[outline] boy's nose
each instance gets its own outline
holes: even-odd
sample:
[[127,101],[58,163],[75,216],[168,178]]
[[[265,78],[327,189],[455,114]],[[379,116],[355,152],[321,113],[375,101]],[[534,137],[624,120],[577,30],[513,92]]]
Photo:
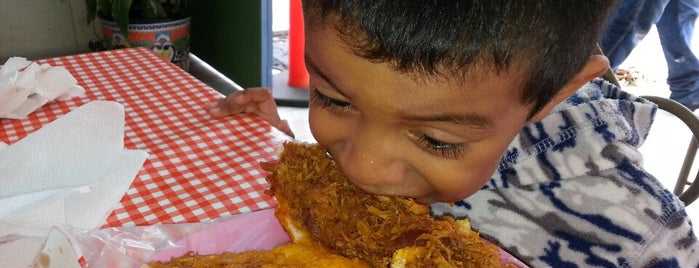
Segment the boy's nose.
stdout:
[[400,184],[405,178],[407,167],[404,161],[396,154],[396,150],[391,149],[391,142],[378,140],[354,139],[344,144],[339,156],[339,161],[350,180],[356,184],[375,186],[382,188],[387,186]]

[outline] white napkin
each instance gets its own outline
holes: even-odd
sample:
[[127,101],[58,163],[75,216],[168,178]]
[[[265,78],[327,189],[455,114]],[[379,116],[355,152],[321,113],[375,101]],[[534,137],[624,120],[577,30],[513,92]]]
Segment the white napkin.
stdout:
[[124,125],[124,110],[120,104],[113,102],[92,102],[78,108],[12,145],[0,152],[0,186],[0,198],[23,193],[67,187],[84,185],[95,182],[105,176],[116,162],[123,147]]
[[[67,225],[83,229],[94,229],[99,227],[118,203],[140,170],[148,154],[141,150],[131,150],[123,148],[124,118],[124,109],[120,103],[105,101],[93,101],[82,106],[59,118],[19,141],[0,151],[0,224],[0,246],[4,240],[20,243],[17,238],[46,237],[53,226]],[[0,257],[7,254],[6,247],[0,247]],[[24,253],[36,255],[40,248]]]
[[23,118],[45,104],[55,99],[67,99],[84,94],[85,90],[81,86],[77,85],[77,81],[64,67],[53,67],[47,64],[38,64],[27,60],[21,57],[10,57],[4,65],[0,66],[0,118],[7,118],[16,119]]

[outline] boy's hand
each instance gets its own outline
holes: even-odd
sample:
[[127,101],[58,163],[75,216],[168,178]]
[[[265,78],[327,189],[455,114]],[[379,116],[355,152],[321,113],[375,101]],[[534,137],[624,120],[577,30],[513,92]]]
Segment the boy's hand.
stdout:
[[275,127],[292,137],[294,136],[287,121],[280,118],[275,101],[270,90],[266,88],[249,88],[242,91],[238,91],[231,94],[226,97],[206,106],[208,113],[214,118],[219,118],[231,115],[243,113],[251,113],[255,114]]

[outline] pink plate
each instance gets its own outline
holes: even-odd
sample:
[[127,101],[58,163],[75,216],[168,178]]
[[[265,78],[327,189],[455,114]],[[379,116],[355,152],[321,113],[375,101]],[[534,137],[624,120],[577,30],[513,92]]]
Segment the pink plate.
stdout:
[[[203,255],[214,254],[219,254],[225,252],[239,252],[260,249],[267,250],[286,243],[290,241],[274,215],[274,209],[267,209],[234,217],[216,224],[209,228],[201,230],[181,240],[171,247],[160,251],[149,261],[167,261],[171,258],[181,256],[190,251]],[[501,258],[504,262],[516,265],[518,267],[529,267],[505,251],[501,249],[500,252]]]

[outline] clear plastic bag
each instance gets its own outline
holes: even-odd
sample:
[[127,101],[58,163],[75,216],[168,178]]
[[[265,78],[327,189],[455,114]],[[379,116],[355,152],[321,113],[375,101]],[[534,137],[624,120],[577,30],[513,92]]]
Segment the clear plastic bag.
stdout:
[[[239,252],[259,249],[268,250],[280,245],[291,242],[274,215],[274,208],[250,213],[225,217],[206,222],[181,224],[168,224],[149,226],[109,228],[89,231],[72,229],[66,231],[78,254],[82,267],[103,267],[138,268],[151,261],[166,261],[173,257],[179,257],[191,251],[201,255],[218,254],[225,252]],[[528,267],[504,250],[500,250],[501,260],[519,267]]]
[[83,257],[81,263],[83,267],[104,267],[135,268],[151,261],[166,261],[173,257],[177,257],[191,251],[204,255],[211,254],[219,254],[225,252],[238,252],[256,249],[271,249],[279,245],[290,242],[288,237],[274,216],[274,209],[268,209],[260,211],[238,215],[225,217],[201,223],[167,224],[149,226],[109,228],[89,231],[79,230],[69,230],[71,239]]

